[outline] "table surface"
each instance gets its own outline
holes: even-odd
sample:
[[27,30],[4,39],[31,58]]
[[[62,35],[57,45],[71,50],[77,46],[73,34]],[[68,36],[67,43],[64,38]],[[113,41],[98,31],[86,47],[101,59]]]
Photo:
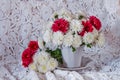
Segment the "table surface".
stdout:
[[[90,76],[94,76],[98,75],[97,79],[96,77],[91,80],[100,80],[100,76],[103,74],[98,74],[95,72],[102,72],[109,77],[113,78],[109,80],[118,80],[115,78],[119,78],[118,72],[116,71],[120,71],[120,26],[119,28],[120,22],[120,0],[0,0],[0,80],[21,80],[27,76],[27,75],[31,75],[29,70],[22,67],[21,64],[21,55],[22,51],[26,48],[27,45],[30,40],[37,40],[37,38],[41,36],[45,29],[47,22],[51,20],[51,17],[52,13],[56,11],[64,8],[69,10],[73,13],[75,13],[80,10],[84,12],[89,16],[90,15],[94,15],[98,17],[102,22],[102,29],[105,35],[106,42],[104,47],[102,48],[94,47],[90,48],[92,49],[86,48],[86,54],[84,54],[83,62],[82,65],[89,68],[82,72],[88,76],[89,72]],[[102,76],[101,79],[103,80]]]

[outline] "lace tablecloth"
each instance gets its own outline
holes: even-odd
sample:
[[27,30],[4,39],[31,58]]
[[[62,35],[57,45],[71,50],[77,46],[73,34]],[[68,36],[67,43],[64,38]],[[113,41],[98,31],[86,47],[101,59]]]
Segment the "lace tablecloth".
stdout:
[[116,71],[120,71],[120,59],[119,61],[120,55],[120,5],[120,0],[0,0],[0,80],[21,80],[25,78],[25,76],[30,75],[29,73],[30,71],[26,69],[24,69],[21,65],[21,54],[22,52],[25,48],[30,40],[35,40],[44,32],[45,28],[45,26],[47,23],[51,18],[52,13],[60,9],[65,8],[69,10],[73,13],[77,12],[77,11],[81,10],[88,14],[89,15],[94,15],[100,18],[101,19],[103,28],[102,29],[104,32],[106,40],[105,46],[102,48],[92,47],[92,49],[86,49],[86,54],[84,54],[82,66],[88,67],[90,67],[83,72],[86,72],[80,75],[85,75],[89,76],[87,75],[93,76],[91,77],[97,76],[97,78],[92,78],[88,80],[108,80],[107,78],[103,79],[103,75],[98,73],[105,73],[106,77],[113,77],[109,80],[120,80],[119,78],[120,74]]

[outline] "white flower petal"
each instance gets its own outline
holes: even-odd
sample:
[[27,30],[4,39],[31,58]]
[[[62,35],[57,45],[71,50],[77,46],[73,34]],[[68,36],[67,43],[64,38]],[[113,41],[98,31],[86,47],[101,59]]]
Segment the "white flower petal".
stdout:
[[73,19],[70,24],[70,28],[73,32],[78,33],[76,32],[82,31],[83,27],[83,25],[81,25],[81,21]]
[[58,31],[56,32],[54,32],[53,37],[53,44],[57,45],[61,45],[63,42],[64,34],[63,36],[62,32]]
[[44,46],[43,41],[41,37],[39,37],[38,40],[38,44],[40,49],[44,49]]
[[47,66],[48,65],[39,65],[38,67],[38,71],[42,73],[46,73],[48,71]]
[[91,33],[85,33],[84,37],[83,35],[83,41],[86,43],[84,44],[89,44],[94,42],[94,35]]
[[80,15],[81,16],[87,17],[86,13],[82,11],[79,11],[75,13],[76,18],[78,19]]
[[71,12],[65,9],[63,9],[59,11],[58,13],[59,17],[58,15],[59,18],[64,18],[66,20],[71,21],[73,17]]
[[105,41],[104,34],[100,33],[97,41],[96,42],[97,45],[101,47],[104,45]]
[[34,70],[36,71],[37,69],[35,63],[34,62],[29,65],[29,69]]
[[43,40],[47,43],[51,41],[52,37],[52,32],[48,30],[47,29],[43,36]]
[[72,46],[76,48],[78,48],[82,43],[82,37],[81,39],[80,35],[76,35],[78,34],[74,35]]
[[47,63],[48,70],[50,70],[50,71],[55,69],[58,65],[58,62],[53,58],[51,58]]
[[37,64],[40,65],[45,65],[49,59],[50,57],[48,53],[43,51],[41,52],[39,52],[41,53],[37,55],[37,59],[35,60],[37,60]]
[[73,41],[73,35],[71,33],[67,33],[64,37],[63,45],[67,47],[72,45]]
[[98,31],[94,28],[93,32],[91,33],[93,34],[95,39],[99,38],[98,37]]

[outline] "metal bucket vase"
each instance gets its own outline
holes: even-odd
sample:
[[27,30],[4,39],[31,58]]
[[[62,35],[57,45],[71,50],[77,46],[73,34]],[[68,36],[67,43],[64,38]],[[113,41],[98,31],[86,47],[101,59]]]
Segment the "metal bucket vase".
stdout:
[[81,66],[82,53],[80,52],[80,48],[76,49],[75,53],[74,51],[73,53],[72,48],[68,47],[64,47],[63,49],[62,47],[62,55],[63,59],[64,67],[73,68],[75,68],[76,66],[76,68]]

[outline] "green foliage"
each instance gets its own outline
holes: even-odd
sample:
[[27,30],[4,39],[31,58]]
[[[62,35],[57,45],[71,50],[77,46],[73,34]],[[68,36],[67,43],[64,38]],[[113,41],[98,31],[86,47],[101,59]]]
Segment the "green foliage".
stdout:
[[85,17],[82,15],[80,15],[79,17],[79,21],[80,20]]
[[76,50],[72,45],[72,52],[75,52]]
[[81,46],[85,45],[84,41],[80,46]]
[[91,44],[87,44],[87,47],[91,48]]
[[47,43],[43,41],[43,45],[45,46],[46,44]]
[[72,35],[75,35],[75,33],[74,31]]
[[52,57],[56,59],[57,59],[57,61],[61,64],[63,64],[62,56],[61,51],[61,49],[57,48],[58,49],[54,50],[53,51],[48,48],[47,48],[46,52],[48,52],[51,56]]
[[56,19],[58,19],[58,15],[57,14],[53,17]]
[[88,44],[82,43],[81,46],[85,45],[90,48],[91,48],[92,44]]

